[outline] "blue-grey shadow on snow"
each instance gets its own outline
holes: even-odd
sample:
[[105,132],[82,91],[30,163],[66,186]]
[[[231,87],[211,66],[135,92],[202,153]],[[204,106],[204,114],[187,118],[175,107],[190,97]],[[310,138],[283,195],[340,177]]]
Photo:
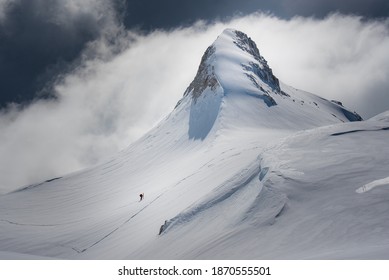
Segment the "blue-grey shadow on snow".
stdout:
[[359,132],[363,132],[380,131],[384,131],[389,130],[389,127],[382,127],[384,128],[372,129],[360,129],[347,131],[334,133],[329,135],[332,136],[338,136],[346,134],[354,133]]
[[246,94],[252,97],[257,98],[263,100],[264,103],[269,107],[277,105],[276,101],[269,95],[267,94],[260,94],[256,93],[246,92]]
[[212,129],[217,119],[219,112],[222,100],[222,94],[214,92],[208,92],[198,98],[193,100],[191,106],[190,110],[189,123],[189,129],[188,131],[189,139],[198,140],[204,140]]

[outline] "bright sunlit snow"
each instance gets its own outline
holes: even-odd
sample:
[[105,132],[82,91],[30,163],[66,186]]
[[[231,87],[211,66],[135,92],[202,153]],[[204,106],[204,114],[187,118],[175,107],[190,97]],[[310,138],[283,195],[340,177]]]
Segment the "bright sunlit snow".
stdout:
[[[142,138],[103,164],[75,173],[22,187],[17,191],[0,196],[0,258],[122,259],[294,259],[389,258],[389,191],[388,187],[389,148],[387,144],[389,121],[387,113],[362,122],[359,116],[345,108],[337,101],[329,101],[312,94],[292,88],[278,81],[264,58],[260,55],[254,42],[241,32],[229,29],[223,32],[205,53],[196,76],[171,114]],[[145,193],[144,199],[140,201],[139,193]]]

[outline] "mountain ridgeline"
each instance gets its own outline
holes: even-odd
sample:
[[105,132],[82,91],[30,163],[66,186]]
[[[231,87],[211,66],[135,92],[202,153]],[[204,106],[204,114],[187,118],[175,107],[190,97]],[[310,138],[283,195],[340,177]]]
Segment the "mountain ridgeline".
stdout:
[[[228,115],[225,105],[235,96],[240,96],[242,104],[228,110],[238,114],[247,114],[247,111],[256,112],[254,118],[258,121],[254,126],[260,125],[268,127],[299,128],[304,128],[324,124],[324,118],[327,123],[353,121],[361,121],[362,119],[357,113],[349,110],[343,106],[341,102],[331,101],[300,90],[295,89],[280,82],[278,78],[274,75],[265,58],[261,55],[255,42],[241,31],[226,29],[206,50],[201,60],[196,76],[184,93],[183,98],[178,103],[176,108],[183,104],[190,105],[190,115],[189,138],[194,139],[204,139],[218,122],[224,122],[218,117]],[[302,120],[293,124],[292,120],[297,118]],[[247,122],[236,125],[247,126]],[[187,98],[190,101],[184,102]],[[257,105],[253,107],[253,103]]]
[[225,29],[205,52],[195,77],[172,112],[146,134],[110,159],[94,167],[22,187],[17,191],[0,196],[0,258],[118,259],[318,259],[389,258],[389,224],[387,216],[389,209],[388,144],[389,112],[365,121],[338,101],[330,101],[313,94],[288,86],[275,76],[253,40],[240,31]]

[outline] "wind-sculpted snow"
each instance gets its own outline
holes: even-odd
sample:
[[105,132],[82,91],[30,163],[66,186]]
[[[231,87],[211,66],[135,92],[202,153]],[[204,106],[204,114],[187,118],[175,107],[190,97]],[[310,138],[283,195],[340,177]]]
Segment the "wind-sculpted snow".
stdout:
[[364,193],[369,191],[373,189],[373,188],[380,187],[389,187],[389,177],[386,177],[386,178],[375,180],[369,183],[368,183],[361,187],[356,190],[357,193]]
[[[389,112],[370,120],[350,123],[356,115],[341,105],[284,84],[277,79],[254,43],[246,34],[227,28],[205,52],[196,76],[173,111],[155,127],[120,153],[94,167],[71,174],[22,187],[19,191],[0,196],[0,259],[9,252],[9,257],[83,259],[216,259],[361,258],[389,258],[389,238],[387,173],[389,169],[388,146]],[[364,193],[355,192],[365,186]],[[144,193],[144,198],[140,201],[139,193]]]
[[[270,168],[266,176],[267,184],[286,195],[288,200],[285,218],[278,221],[278,231],[274,246],[262,243],[256,248],[268,248],[260,254],[264,258],[273,258],[281,255],[287,258],[328,258],[332,259],[345,258],[389,258],[389,222],[387,215],[389,208],[387,202],[389,198],[389,178],[387,174],[389,167],[389,147],[385,144],[388,136],[387,128],[388,122],[383,121],[369,120],[369,121],[336,125],[301,132],[285,139],[268,149],[262,155],[262,161]],[[264,238],[270,238],[269,234],[276,231],[265,231]],[[376,248],[386,248],[386,253],[382,250]],[[353,132],[362,132],[356,136]],[[281,245],[283,249],[276,248]]]
[[[213,207],[217,207],[219,203],[225,202],[227,200],[232,196],[238,193],[248,186],[252,181],[255,185],[259,171],[259,167],[255,164],[249,165],[249,169],[245,169],[218,187],[199,203],[196,205],[190,206],[189,209],[179,214],[175,217],[169,220],[165,223],[163,233],[167,232],[173,228],[189,222],[193,220],[207,210]],[[258,184],[257,193],[260,193],[261,189],[262,189],[257,181]]]
[[269,168],[261,168],[258,159],[256,161],[228,180],[218,187],[199,203],[191,206],[186,210],[171,219],[166,221],[161,227],[159,234],[168,234],[172,230],[179,229],[189,223],[196,221],[207,215],[213,216],[208,212],[220,212],[224,211],[226,203],[230,205],[228,217],[224,218],[225,222],[234,225],[245,223],[257,226],[272,225],[285,209],[287,201],[286,195],[262,182]]
[[380,127],[382,128],[371,129],[363,130],[365,129],[360,129],[352,130],[348,131],[338,132],[331,134],[331,136],[337,136],[347,134],[359,132],[363,132],[366,131],[364,132],[372,131],[385,130],[389,130],[389,127]]

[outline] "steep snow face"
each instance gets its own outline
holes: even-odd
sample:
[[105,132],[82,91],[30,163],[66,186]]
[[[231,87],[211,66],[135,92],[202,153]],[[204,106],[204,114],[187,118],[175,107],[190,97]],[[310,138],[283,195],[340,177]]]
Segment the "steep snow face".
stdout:
[[294,89],[281,83],[273,73],[266,60],[261,56],[255,43],[245,33],[227,28],[204,53],[196,76],[185,92],[183,98],[176,107],[180,106],[184,99],[189,99],[190,108],[189,139],[203,140],[210,132],[229,127],[242,128],[256,127],[272,128],[288,130],[299,130],[339,122],[362,120],[359,115],[348,110],[339,102],[332,102],[302,91]]
[[208,87],[214,90],[220,86],[232,92],[243,92],[253,90],[252,86],[261,91],[266,98],[263,99],[269,106],[276,105],[273,99],[269,96],[269,92],[281,93],[280,85],[278,80],[273,74],[265,59],[260,54],[255,42],[250,39],[246,34],[227,28],[205,52],[202,59],[196,76],[194,80],[185,91],[184,96],[189,95],[196,101],[198,97],[204,94],[204,90]]
[[[106,162],[89,169],[24,187],[17,191],[0,197],[0,258],[9,257],[45,257],[74,259],[237,258],[324,257],[323,248],[311,246],[323,226],[320,206],[314,212],[310,207],[324,203],[308,187],[298,189],[301,178],[294,177],[289,181],[288,176],[309,171],[313,162],[317,170],[305,179],[305,187],[311,183],[325,185],[320,177],[327,168],[332,172],[346,172],[352,177],[352,168],[323,159],[317,147],[322,145],[323,149],[332,149],[328,157],[343,154],[345,162],[359,162],[358,168],[363,168],[363,162],[369,162],[368,169],[378,165],[384,167],[366,181],[368,193],[383,189],[388,175],[382,174],[388,163],[381,157],[387,150],[368,148],[362,158],[358,158],[357,152],[366,142],[381,145],[387,115],[382,115],[374,122],[349,123],[343,105],[285,85],[275,77],[266,62],[260,55],[254,42],[241,32],[226,29],[207,50],[201,62],[198,73],[173,111],[146,135]],[[294,140],[292,146],[287,146],[281,139],[303,130],[343,122],[343,126],[316,130]],[[377,139],[371,142],[366,138],[354,138],[353,131],[370,130],[376,127],[383,128],[375,134]],[[339,175],[325,194],[329,199],[338,185],[348,184],[348,190],[360,181],[345,181]],[[326,240],[324,235],[319,235],[323,244],[333,244],[338,235],[332,235]],[[382,217],[382,213],[371,204],[372,210],[366,218]],[[299,217],[304,218],[301,230],[294,229]],[[284,189],[275,184],[281,179],[285,179]],[[347,201],[347,206],[352,213],[352,201]],[[139,193],[145,193],[144,199],[139,201]],[[345,220],[350,216],[341,216],[342,210],[338,216]],[[275,251],[273,244],[278,244],[280,249]],[[367,232],[362,232],[358,238],[364,237]],[[354,214],[354,225],[359,221]],[[304,153],[305,146],[311,153]],[[284,149],[291,152],[283,154]]]
[[264,95],[264,100],[268,106],[277,105],[268,94],[273,93],[280,94],[281,91],[278,79],[273,74],[271,69],[268,65],[266,60],[261,56],[255,42],[250,39],[247,35],[239,31],[227,29],[217,39],[214,44],[216,49],[215,60],[215,70],[222,86],[232,92],[244,92],[248,93],[253,92]]

